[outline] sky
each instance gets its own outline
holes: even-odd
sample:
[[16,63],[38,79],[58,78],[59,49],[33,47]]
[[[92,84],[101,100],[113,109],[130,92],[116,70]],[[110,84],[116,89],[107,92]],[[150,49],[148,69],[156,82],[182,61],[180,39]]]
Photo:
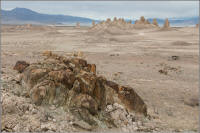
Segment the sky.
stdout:
[[8,10],[14,9],[14,8],[18,7],[23,8],[27,8],[40,13],[51,14],[57,14],[77,16],[90,18],[94,19],[103,20],[107,18],[120,17],[127,19],[137,19],[141,16],[145,16],[145,18],[164,18],[185,17],[189,17],[198,16],[199,14],[199,1],[1,1],[1,9]]

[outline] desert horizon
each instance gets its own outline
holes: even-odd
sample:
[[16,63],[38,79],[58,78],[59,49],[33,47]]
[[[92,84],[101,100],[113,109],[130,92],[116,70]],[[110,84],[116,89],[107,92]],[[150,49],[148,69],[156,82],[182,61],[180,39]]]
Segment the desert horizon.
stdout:
[[[171,18],[191,17],[196,15],[196,2],[155,2],[149,5],[148,2],[135,2],[135,4],[141,8],[134,7],[134,2],[124,3],[112,1],[107,3],[83,2],[50,2],[49,9],[45,9],[46,2],[21,3],[15,2],[3,2],[3,8],[11,11],[4,14],[4,21],[1,25],[1,103],[2,110],[1,119],[1,132],[122,132],[126,133],[139,132],[186,132],[197,133],[199,128],[199,33],[199,21],[186,20],[179,22],[180,25],[175,26]],[[72,19],[68,20],[70,25],[61,24],[55,14],[60,14],[60,12],[74,16],[81,16],[84,21],[88,21],[88,25],[84,25],[80,18]],[[15,7],[19,7],[19,3],[26,9],[37,10],[37,12],[44,12],[43,16],[34,12],[29,11],[25,12],[20,9],[12,11]],[[162,16],[164,13],[166,17],[162,17],[162,23],[154,16]],[[135,20],[127,20],[131,16],[137,16]],[[32,20],[39,23],[38,19],[44,24],[35,24]],[[95,21],[98,17],[105,20],[99,21]],[[125,9],[120,13],[116,9]],[[50,9],[55,10],[54,16]],[[52,14],[53,16],[46,17],[47,14]],[[106,8],[103,11],[99,6]],[[32,15],[23,15],[31,12]],[[92,15],[94,19],[88,20]]]

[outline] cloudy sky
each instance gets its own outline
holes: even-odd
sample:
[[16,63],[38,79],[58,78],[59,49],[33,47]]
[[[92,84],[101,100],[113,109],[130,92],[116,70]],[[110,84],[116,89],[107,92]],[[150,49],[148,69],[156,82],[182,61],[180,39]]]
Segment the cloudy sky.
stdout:
[[100,19],[113,18],[114,16],[132,19],[137,19],[141,16],[145,16],[147,18],[164,18],[169,17],[167,18],[180,17],[187,17],[198,16],[199,10],[199,2],[197,1],[124,1],[126,2],[118,1],[73,1],[75,2],[69,1],[25,1],[5,1],[1,2],[1,8],[5,10],[10,10],[17,7],[29,8],[30,9],[41,13],[54,14],[58,14],[78,16],[91,18],[96,19]]

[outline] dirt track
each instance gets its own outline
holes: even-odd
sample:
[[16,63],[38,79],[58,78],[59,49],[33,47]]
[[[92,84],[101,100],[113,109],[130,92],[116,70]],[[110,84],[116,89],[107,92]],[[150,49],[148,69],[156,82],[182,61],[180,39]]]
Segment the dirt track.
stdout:
[[[7,26],[3,26],[2,39],[2,52],[1,54],[3,77],[8,77],[14,75],[16,72],[12,69],[17,60],[25,60],[29,62],[34,62],[41,59],[37,54],[48,49],[59,53],[68,54],[74,51],[82,51],[85,57],[89,62],[97,65],[97,73],[117,82],[124,85],[128,85],[134,88],[139,95],[143,98],[148,107],[148,113],[154,118],[152,124],[156,125],[166,131],[172,130],[183,131],[196,131],[198,128],[198,107],[194,104],[198,102],[198,80],[199,64],[198,60],[199,56],[199,35],[198,28],[189,27],[181,28],[174,28],[168,31],[164,31],[157,29],[147,29],[133,30],[128,34],[117,34],[115,35],[106,33],[100,34],[88,34],[88,27],[81,27],[80,29],[72,27],[37,27],[18,29],[14,27]],[[168,74],[160,73],[158,70],[166,70]],[[178,56],[178,60],[173,60],[171,56]]]

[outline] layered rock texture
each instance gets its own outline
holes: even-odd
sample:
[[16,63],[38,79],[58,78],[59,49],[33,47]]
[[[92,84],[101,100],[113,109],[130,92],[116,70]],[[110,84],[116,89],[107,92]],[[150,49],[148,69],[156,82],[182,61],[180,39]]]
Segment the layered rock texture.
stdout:
[[96,74],[96,64],[88,64],[86,60],[76,57],[68,57],[60,56],[49,51],[42,53],[46,58],[41,62],[29,64],[24,61],[18,61],[15,66],[14,69],[20,73],[19,82],[21,85],[21,94],[26,97],[30,97],[32,102],[36,105],[41,106],[48,106],[63,107],[65,112],[69,112],[75,117],[86,124],[89,125],[91,130],[97,128],[105,128],[118,127],[119,125],[113,118],[111,113],[108,113],[108,109],[107,107],[112,105],[117,104],[125,109],[130,113],[139,114],[143,116],[147,116],[147,106],[138,94],[131,87],[123,86],[117,84],[111,81],[105,80],[107,79]]

